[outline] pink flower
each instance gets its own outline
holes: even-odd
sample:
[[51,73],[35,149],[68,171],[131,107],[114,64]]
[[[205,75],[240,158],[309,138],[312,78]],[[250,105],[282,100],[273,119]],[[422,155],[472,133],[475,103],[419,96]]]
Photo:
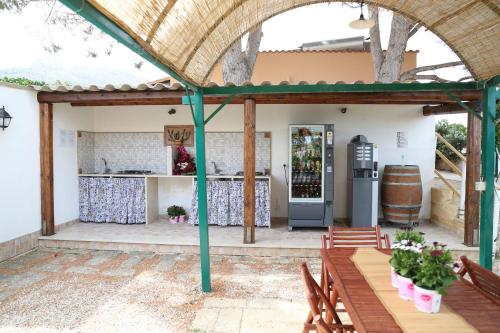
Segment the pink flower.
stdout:
[[437,257],[442,256],[444,252],[441,250],[432,250],[430,254],[431,254],[432,257]]

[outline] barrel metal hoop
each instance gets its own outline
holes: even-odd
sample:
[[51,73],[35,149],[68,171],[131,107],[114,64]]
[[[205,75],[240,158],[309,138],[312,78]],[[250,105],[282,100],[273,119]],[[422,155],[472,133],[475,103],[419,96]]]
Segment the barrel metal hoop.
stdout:
[[395,208],[410,209],[414,209],[421,208],[421,204],[417,205],[400,205],[390,204],[382,203],[381,205],[384,207],[391,208]]
[[410,214],[408,213],[404,214],[398,213],[387,212],[386,215],[396,217],[403,217],[407,218],[411,215],[413,218],[413,216],[418,217],[418,215]]

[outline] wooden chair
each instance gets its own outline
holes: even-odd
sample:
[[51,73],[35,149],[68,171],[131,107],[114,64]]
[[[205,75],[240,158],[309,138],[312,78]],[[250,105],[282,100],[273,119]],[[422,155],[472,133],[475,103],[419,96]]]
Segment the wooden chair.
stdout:
[[[310,307],[310,313],[308,319],[304,325],[303,332],[309,332],[312,330],[316,330],[321,333],[333,333],[331,332],[346,333],[355,332],[353,325],[343,325],[335,310],[335,304],[331,304],[321,287],[316,282],[310,273],[305,262],[301,263],[301,274],[306,296]],[[325,311],[326,319],[322,318]],[[334,318],[335,323],[331,322]],[[311,324],[313,320],[315,324]]]
[[458,272],[462,281],[471,284],[465,277],[466,273],[468,275],[473,285],[489,298],[493,300],[496,303],[500,305],[500,276],[497,275],[474,262],[470,260],[465,256],[461,256],[460,258],[463,264],[462,268]]
[[[321,240],[323,249],[329,248],[350,247],[365,247],[386,248],[390,248],[390,241],[388,233],[381,237],[380,225],[375,227],[357,228],[347,228],[328,226],[328,235],[322,235]],[[329,299],[332,297],[333,287],[333,280],[327,270],[325,263],[322,263],[322,267],[320,285]],[[343,312],[343,309],[337,309],[337,312]],[[337,299],[337,304],[341,304],[341,301]]]
[[388,233],[381,236],[380,226],[374,226],[376,227],[354,228],[349,228],[328,226],[328,237],[322,238],[322,244],[325,248],[329,242],[329,248],[340,247],[365,247],[386,248],[390,248],[390,241]]

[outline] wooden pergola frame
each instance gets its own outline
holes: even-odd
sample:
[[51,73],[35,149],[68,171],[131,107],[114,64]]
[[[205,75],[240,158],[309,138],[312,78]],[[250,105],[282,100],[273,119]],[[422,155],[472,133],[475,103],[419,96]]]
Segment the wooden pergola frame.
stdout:
[[[450,83],[336,84],[295,85],[231,86],[219,86],[191,89],[137,91],[61,92],[56,91],[48,92],[42,91],[37,94],[40,105],[42,206],[42,230],[45,235],[54,234],[54,219],[52,149],[52,104],[57,103],[70,103],[74,106],[145,105],[189,105],[191,110],[195,127],[199,212],[200,252],[202,267],[202,282],[203,290],[210,290],[209,240],[208,235],[205,157],[205,126],[226,104],[244,104],[244,174],[245,204],[244,243],[255,243],[255,208],[253,199],[255,186],[255,136],[256,104],[412,104],[416,105],[431,104],[433,108],[444,108],[444,111],[461,107],[455,100],[466,101],[467,105],[476,105],[484,97],[484,91],[490,92],[489,83],[483,82],[469,82],[467,83]],[[469,160],[467,166],[467,188],[464,242],[472,246],[479,223],[479,192],[475,191],[475,184],[479,179],[479,157],[480,157],[478,116],[470,113],[469,117],[470,127],[468,139]],[[212,114],[205,118],[204,104],[220,104]],[[492,118],[483,116],[483,129],[486,122],[493,124]],[[422,111],[424,116],[429,107],[425,106]],[[487,256],[481,255],[487,265]],[[491,126],[485,126],[488,134]],[[483,103],[483,115],[484,109],[488,104]]]
[[[460,83],[433,83],[351,84],[282,85],[199,87],[189,82],[143,47],[127,32],[87,2],[80,0],[59,0],[63,3],[103,31],[172,76],[186,87],[187,96],[181,97],[184,104],[189,104],[196,129],[196,153],[198,188],[200,247],[202,290],[206,292],[211,291],[206,187],[205,160],[205,124],[226,104],[243,100],[245,107],[245,144],[253,146],[249,149],[245,146],[245,236],[248,227],[253,234],[252,221],[254,217],[254,204],[251,200],[255,182],[254,166],[255,162],[255,108],[257,103],[267,100],[276,105],[276,99],[280,96],[278,104],[295,99],[302,94],[301,99],[305,100],[311,96],[322,96],[322,103],[340,103],[342,99],[330,94],[341,93],[351,97],[344,101],[346,105],[349,100],[355,101],[357,93],[371,93],[374,101],[376,94],[387,96],[391,94],[404,93],[410,102],[414,94],[426,93],[430,95],[435,92],[442,99],[434,104],[458,104],[476,117],[476,113],[464,103],[480,99],[476,95],[482,94],[481,176],[485,183],[485,190],[481,192],[480,229],[480,264],[492,270],[495,137],[495,124],[496,102],[500,97],[496,87],[500,84],[500,79],[498,75],[487,81]],[[46,93],[39,93],[40,106],[42,213],[42,229],[50,234],[54,232],[52,129],[52,102],[43,98]],[[204,119],[204,105],[212,98],[222,105],[208,119]],[[72,100],[73,105],[82,105],[80,100]],[[420,101],[414,104],[433,104]],[[463,95],[471,92],[475,97]],[[369,101],[369,96],[365,96],[365,103]],[[307,102],[312,104],[313,97]],[[178,102],[180,96],[174,96]],[[102,97],[99,103],[104,102]],[[111,103],[120,103],[116,100]],[[140,103],[141,98],[135,102]],[[400,101],[396,104],[404,104]]]

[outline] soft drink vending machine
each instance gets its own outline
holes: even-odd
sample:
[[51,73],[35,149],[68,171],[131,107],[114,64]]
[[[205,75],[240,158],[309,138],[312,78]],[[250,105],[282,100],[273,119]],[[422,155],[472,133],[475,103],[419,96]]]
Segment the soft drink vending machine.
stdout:
[[325,227],[333,224],[334,158],[334,124],[324,125],[289,125],[289,152],[288,227],[290,232],[294,227]]

